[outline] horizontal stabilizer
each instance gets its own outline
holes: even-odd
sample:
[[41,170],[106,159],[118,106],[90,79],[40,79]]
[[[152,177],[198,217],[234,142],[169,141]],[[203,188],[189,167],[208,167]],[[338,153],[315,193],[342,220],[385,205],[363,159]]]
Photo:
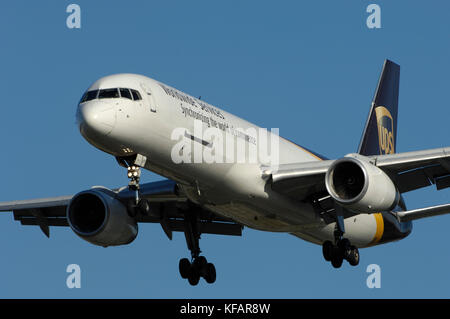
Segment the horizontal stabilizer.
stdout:
[[409,221],[423,218],[427,217],[431,217],[450,213],[450,204],[443,204],[445,205],[441,205],[430,207],[417,209],[408,211],[398,212],[397,213],[397,217],[398,217],[400,221],[404,222],[405,221]]

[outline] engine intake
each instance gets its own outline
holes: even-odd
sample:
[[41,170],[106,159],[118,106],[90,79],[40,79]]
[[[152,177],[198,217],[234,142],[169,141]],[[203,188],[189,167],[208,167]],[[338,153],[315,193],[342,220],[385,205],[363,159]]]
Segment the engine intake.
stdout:
[[83,239],[93,244],[106,247],[109,246],[123,245],[131,243],[136,238],[138,231],[138,226],[135,220],[128,215],[126,207],[118,200],[114,198],[114,194],[111,190],[100,188],[79,192],[72,199],[67,208],[67,219],[72,230]]
[[400,195],[394,184],[387,174],[379,168],[372,164],[367,159],[360,155],[349,155],[336,161],[331,165],[326,174],[325,181],[326,187],[329,193],[337,203],[356,212],[369,213],[393,210],[397,205],[400,199]]
[[103,202],[100,197],[91,193],[85,193],[79,195],[72,200],[71,204],[71,208],[69,210],[69,219],[71,223],[78,233],[85,235],[91,235],[101,229],[103,224],[106,220],[106,208]]

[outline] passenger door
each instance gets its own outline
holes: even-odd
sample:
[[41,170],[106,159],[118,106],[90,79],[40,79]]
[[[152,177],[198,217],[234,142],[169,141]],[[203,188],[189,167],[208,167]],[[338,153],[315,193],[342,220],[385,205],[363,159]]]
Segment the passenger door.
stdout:
[[143,98],[145,103],[147,104],[152,112],[156,112],[156,106],[154,97],[149,87],[149,86],[144,83],[141,83],[141,86],[145,95]]

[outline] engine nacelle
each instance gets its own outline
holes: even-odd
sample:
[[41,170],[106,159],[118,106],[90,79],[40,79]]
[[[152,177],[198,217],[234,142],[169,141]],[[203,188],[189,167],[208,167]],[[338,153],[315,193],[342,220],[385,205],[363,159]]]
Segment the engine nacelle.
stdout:
[[93,188],[93,189],[81,192],[75,195],[70,202],[67,208],[67,219],[72,230],[83,239],[93,244],[105,247],[129,244],[136,238],[138,231],[138,226],[136,221],[128,215],[126,207],[118,200],[114,198],[114,194],[111,190],[99,188]]
[[368,159],[358,154],[350,154],[345,157],[335,161],[328,170],[326,174],[325,181],[326,187],[329,193],[336,202],[342,206],[354,211],[362,213],[372,213],[393,210],[397,205],[400,199],[400,194],[392,181],[387,174],[382,171],[381,169],[370,163]]

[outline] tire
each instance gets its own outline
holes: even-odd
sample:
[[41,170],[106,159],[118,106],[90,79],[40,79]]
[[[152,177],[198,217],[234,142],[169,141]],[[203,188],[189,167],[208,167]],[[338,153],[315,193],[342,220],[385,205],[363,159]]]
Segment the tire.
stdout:
[[194,267],[189,275],[188,279],[189,283],[193,286],[195,286],[199,283],[200,277],[200,275],[198,271],[197,271]]
[[343,238],[338,242],[338,246],[344,251],[348,250],[351,246],[350,242],[347,238]]
[[128,215],[133,218],[136,217],[137,211],[136,205],[134,204],[132,200],[129,200],[127,203],[127,207],[126,205]]
[[191,266],[192,268],[190,261],[186,258],[184,258],[179,261],[179,270],[180,274],[183,279],[187,279],[189,277],[191,270]]
[[194,260],[193,265],[199,269],[200,270],[204,268],[207,264],[208,263],[206,258],[203,256],[199,256]]
[[360,256],[358,248],[354,247],[356,246],[352,246],[351,245],[350,250],[348,261],[351,266],[356,266],[359,264],[360,260]]
[[332,252],[331,263],[334,268],[340,268],[342,265],[344,257],[343,254],[344,256],[342,249],[338,247],[334,246],[332,250]]
[[206,273],[204,278],[208,284],[211,284],[215,282],[216,280],[216,270],[214,264],[210,263],[207,263],[206,267]]
[[322,250],[324,259],[329,262],[330,260],[331,262],[332,255],[333,243],[332,245],[331,241],[325,241],[322,246]]
[[145,199],[140,199],[137,205],[137,209],[140,213],[141,215],[145,216],[149,215],[150,210],[150,206],[147,200]]

